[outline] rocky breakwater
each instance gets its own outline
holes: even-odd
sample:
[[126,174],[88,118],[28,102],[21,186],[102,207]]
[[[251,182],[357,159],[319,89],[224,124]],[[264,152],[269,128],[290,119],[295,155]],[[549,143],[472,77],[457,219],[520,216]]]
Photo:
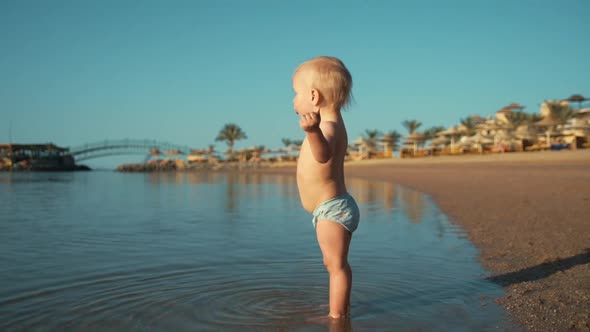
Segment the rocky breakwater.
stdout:
[[240,162],[236,161],[228,162],[219,162],[211,163],[207,162],[187,164],[179,160],[161,160],[156,162],[123,164],[117,167],[115,171],[122,172],[161,172],[184,171],[234,171],[272,167],[273,163],[263,161],[249,162]]

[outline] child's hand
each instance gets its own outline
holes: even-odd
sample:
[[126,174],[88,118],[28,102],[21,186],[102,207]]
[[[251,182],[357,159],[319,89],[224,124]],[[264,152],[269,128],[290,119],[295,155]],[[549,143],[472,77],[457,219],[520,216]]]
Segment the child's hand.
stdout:
[[300,116],[300,127],[306,132],[312,132],[318,130],[321,119],[319,113],[311,112],[312,113],[302,114]]

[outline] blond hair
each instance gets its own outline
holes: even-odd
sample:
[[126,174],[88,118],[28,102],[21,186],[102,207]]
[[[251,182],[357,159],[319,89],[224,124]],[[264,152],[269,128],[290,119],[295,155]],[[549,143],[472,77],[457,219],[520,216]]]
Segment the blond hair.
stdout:
[[309,84],[311,88],[317,89],[329,103],[339,110],[346,107],[350,104],[352,97],[352,76],[342,61],[335,57],[321,56],[307,61],[300,65],[296,70],[295,74],[300,71],[310,69],[311,74]]

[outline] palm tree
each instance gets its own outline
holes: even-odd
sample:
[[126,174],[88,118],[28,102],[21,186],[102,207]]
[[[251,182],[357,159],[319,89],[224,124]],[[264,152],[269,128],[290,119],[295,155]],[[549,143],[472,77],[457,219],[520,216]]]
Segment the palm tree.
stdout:
[[467,136],[471,136],[475,134],[476,132],[476,125],[472,117],[467,117],[463,119],[460,119],[460,123],[466,128],[466,132]]
[[220,131],[218,135],[215,140],[218,141],[226,141],[229,147],[228,152],[230,155],[233,151],[233,147],[236,140],[246,139],[247,137],[246,135],[238,125],[230,123],[224,126]]
[[528,130],[532,130],[536,134],[540,133],[539,127],[535,126],[535,122],[536,123],[542,120],[543,120],[543,116],[541,114],[537,113],[529,113],[531,114],[527,114],[527,118],[526,118],[525,122],[527,126]]
[[434,126],[430,128],[425,130],[423,133],[425,137],[425,140],[431,140],[435,138],[436,138],[437,134],[440,132],[445,130],[445,127],[441,126]]
[[372,130],[366,129],[364,135],[361,135],[364,140],[365,140],[366,144],[369,149],[369,152],[373,152],[375,150],[377,143],[377,137],[382,133],[377,129]]
[[[513,137],[518,138],[517,143],[521,151],[525,148],[523,140],[529,140],[531,132],[530,129],[530,120],[531,118],[528,113],[521,111],[513,111],[505,113],[505,115],[508,122],[506,129],[512,133]],[[516,132],[522,125],[526,126],[524,132]]]
[[211,155],[212,154],[215,152],[215,145],[213,144],[211,144],[208,146],[207,153]]
[[544,118],[543,117],[541,114],[535,113],[529,113],[531,114],[527,114],[526,123],[529,128],[534,126],[535,123],[540,121]]
[[424,144],[428,141],[432,141],[436,138],[437,138],[438,133],[445,130],[446,128],[442,126],[433,126],[423,131],[424,139]]
[[208,147],[207,151],[206,149],[207,159],[210,160],[213,158],[215,151],[215,146],[212,144],[211,143]]
[[383,135],[381,139],[385,144],[384,145],[384,154],[386,153],[388,148],[391,147],[392,149],[392,154],[396,151],[398,147],[398,143],[401,137],[401,134],[395,130],[390,130]]
[[576,114],[575,110],[570,106],[564,103],[553,101],[549,102],[546,102],[548,108],[550,112],[550,116],[559,123],[562,127],[566,125],[568,121],[574,118]]
[[282,143],[284,144],[285,148],[287,148],[294,143],[293,142],[291,139],[287,138],[282,138]]
[[564,99],[564,101],[573,102],[577,102],[578,104],[578,108],[581,109],[582,107],[582,102],[590,100],[590,99],[586,98],[583,96],[579,94],[575,94],[566,99]]
[[408,130],[410,135],[414,133],[422,124],[422,123],[416,120],[406,120],[402,122],[402,125]]
[[506,113],[506,117],[512,130],[516,130],[521,126],[525,124],[528,124],[529,116],[528,114],[522,111],[511,111],[513,112]]
[[283,152],[283,158],[285,158],[285,160],[290,160],[296,156],[293,156],[294,152],[294,151],[299,150],[302,143],[302,140],[295,140],[288,138],[282,138],[282,142],[285,147],[286,148],[279,150]]
[[289,158],[290,152],[290,151],[289,147],[293,145],[293,140],[292,140],[288,138],[282,138],[282,143],[284,144],[285,148],[283,151],[283,157],[285,158]]
[[259,145],[254,147],[253,147],[251,151],[251,157],[250,155],[248,159],[255,159],[253,160],[258,161],[262,160],[262,155],[266,150],[266,149],[265,145]]

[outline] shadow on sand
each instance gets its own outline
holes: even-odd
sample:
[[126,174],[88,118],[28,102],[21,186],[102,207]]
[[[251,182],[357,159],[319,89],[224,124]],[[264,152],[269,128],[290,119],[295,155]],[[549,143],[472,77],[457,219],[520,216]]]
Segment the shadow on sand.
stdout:
[[586,248],[585,252],[566,258],[561,258],[517,271],[493,276],[486,279],[502,286],[507,286],[518,283],[529,281],[534,281],[545,278],[559,271],[564,271],[576,266],[590,263],[590,248]]

